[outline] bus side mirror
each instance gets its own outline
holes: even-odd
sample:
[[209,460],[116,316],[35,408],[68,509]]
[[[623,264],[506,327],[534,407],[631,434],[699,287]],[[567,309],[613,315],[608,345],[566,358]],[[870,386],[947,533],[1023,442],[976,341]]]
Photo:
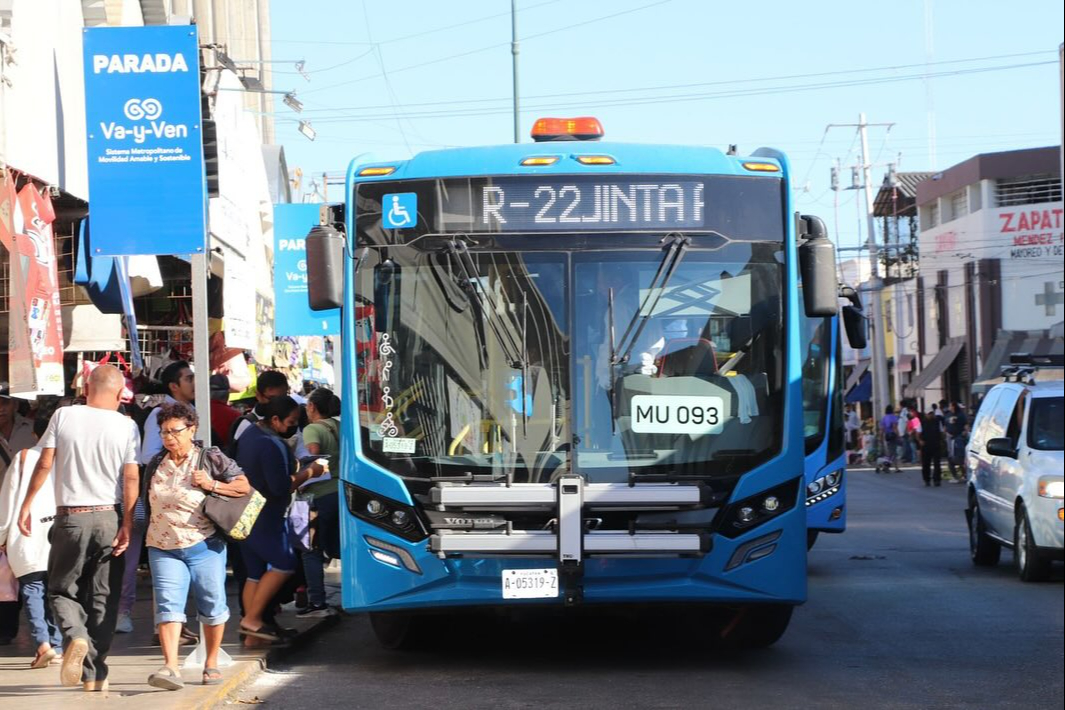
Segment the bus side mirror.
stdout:
[[867,347],[867,325],[865,317],[860,309],[852,305],[846,305],[841,308],[844,327],[851,348],[855,350],[861,350]]
[[827,317],[836,315],[838,311],[837,291],[838,285],[834,247],[827,237],[827,230],[823,221],[819,217],[804,215],[799,217],[800,235],[807,238],[799,247],[799,260],[806,317]]
[[309,305],[312,310],[319,311],[340,308],[343,304],[343,286],[345,238],[343,234],[331,226],[317,226],[312,229],[306,240],[307,272]]
[[864,349],[867,345],[867,322],[863,312],[862,302],[856,290],[850,286],[841,283],[838,296],[850,300],[850,305],[844,306],[841,310],[844,326],[851,348],[858,350]]

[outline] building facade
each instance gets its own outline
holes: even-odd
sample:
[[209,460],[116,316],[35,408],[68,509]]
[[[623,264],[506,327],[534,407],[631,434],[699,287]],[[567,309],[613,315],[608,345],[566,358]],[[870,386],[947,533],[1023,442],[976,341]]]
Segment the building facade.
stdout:
[[[81,359],[97,359],[107,352],[130,354],[134,340],[145,355],[191,354],[191,288],[188,262],[176,257],[133,257],[128,266],[128,278],[136,306],[126,317],[102,304],[89,279],[94,264],[78,246],[92,203],[88,182],[82,37],[84,29],[102,26],[135,26],[195,23],[198,31],[204,82],[203,118],[215,127],[212,144],[218,158],[208,162],[220,174],[211,190],[210,221],[211,272],[219,288],[209,288],[213,331],[224,333],[238,323],[245,336],[239,347],[265,353],[272,350],[272,307],[272,182],[287,187],[283,153],[278,147],[263,148],[274,139],[271,87],[269,0],[0,0],[0,198],[0,227],[4,236],[24,231],[31,219],[24,206],[32,191],[51,219],[47,226],[52,239],[56,315],[62,314],[59,349],[66,365],[65,385],[74,381]],[[12,281],[11,248],[0,244],[0,352],[0,382],[11,379],[7,366],[12,360],[7,334],[12,328],[10,305],[18,290]],[[258,342],[250,343],[249,327]]]
[[941,399],[965,401],[992,382],[1014,346],[1038,353],[1061,352],[1061,331],[1065,313],[1065,251],[1059,147],[1048,147],[978,155],[920,182],[915,189],[919,220],[920,270],[912,286],[915,309],[916,371],[904,390],[904,396],[924,398],[929,403]]

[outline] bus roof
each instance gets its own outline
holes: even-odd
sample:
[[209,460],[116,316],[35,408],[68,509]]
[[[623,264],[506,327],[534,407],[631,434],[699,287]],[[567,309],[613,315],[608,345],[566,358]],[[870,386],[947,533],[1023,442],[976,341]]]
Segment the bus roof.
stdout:
[[[592,141],[553,141],[547,142],[454,148],[423,152],[406,161],[380,162],[357,164],[353,161],[349,169],[349,179],[360,181],[430,179],[435,178],[492,175],[575,174],[612,174],[629,173],[759,175],[765,177],[783,177],[787,169],[786,162],[778,151],[761,149],[750,157],[730,156],[715,148],[696,146],[636,144]],[[534,156],[557,156],[559,161],[549,166],[521,166],[521,160]],[[612,157],[616,162],[610,165],[585,165],[577,162],[576,156],[604,156]],[[395,172],[382,176],[356,176],[358,170],[384,166],[395,167]],[[752,161],[784,168],[779,172],[754,171],[746,169],[742,164]]]

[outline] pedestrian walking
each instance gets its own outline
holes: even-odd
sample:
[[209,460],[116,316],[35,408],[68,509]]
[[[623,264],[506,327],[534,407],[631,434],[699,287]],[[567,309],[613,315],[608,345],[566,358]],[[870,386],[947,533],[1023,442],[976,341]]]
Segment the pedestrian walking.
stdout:
[[117,412],[126,380],[121,372],[111,365],[98,366],[88,377],[86,405],[62,408],[55,412],[40,442],[41,452],[19,514],[19,529],[27,538],[40,533],[32,515],[35,497],[53,471],[56,509],[48,567],[48,599],[63,636],[63,661],[60,674],[61,684],[71,686],[81,682],[86,691],[106,691],[109,668],[106,661],[113,638],[125,561],[121,557],[129,545],[133,513],[139,485],[138,453],[140,441],[135,422]]
[[860,439],[861,420],[854,404],[847,403],[844,408],[845,413],[844,422],[847,435],[847,448],[852,451],[858,450],[860,446]]
[[[51,487],[43,487],[34,500],[30,511],[38,533],[30,537],[23,536],[16,523],[20,503],[24,498],[41,452],[39,445],[17,452],[0,486],[0,550],[5,552],[13,573],[18,578],[20,599],[29,625],[31,638],[36,647],[35,655],[30,664],[31,669],[45,668],[62,655],[62,637],[46,599],[48,558],[51,546],[48,539],[55,513],[55,496]],[[47,428],[48,419],[38,419],[33,422],[34,438],[39,438]]]
[[[0,472],[8,470],[19,452],[33,446],[36,442],[31,421],[20,413],[20,409],[25,405],[23,400],[9,397],[9,389],[4,385],[0,390]],[[9,645],[18,634],[20,601],[12,601],[0,601],[0,646]]]
[[920,424],[920,428],[916,432],[920,450],[922,471],[922,476],[925,486],[933,485],[937,487],[941,485],[942,475],[941,461],[942,455],[942,431],[939,419],[933,411],[928,411]]
[[919,412],[915,406],[907,407],[908,415],[909,415],[906,421],[903,439],[905,444],[912,453],[908,458],[910,461],[915,463],[920,462],[920,437],[922,430],[922,418]]
[[895,413],[892,405],[886,405],[885,413],[880,422],[882,449],[881,455],[877,461],[877,470],[887,472],[893,467],[896,472],[900,471],[898,464],[897,451],[898,429],[897,431],[898,417]]
[[229,611],[226,599],[226,541],[202,510],[207,494],[238,497],[250,491],[250,484],[237,465],[214,446],[206,450],[195,438],[199,417],[189,404],[176,402],[162,405],[158,417],[160,435],[164,449],[149,462],[142,478],[141,493],[148,515],[145,543],[148,550],[155,602],[154,617],[164,658],[164,665],[148,677],[149,686],[175,691],[184,687],[178,664],[178,652],[183,625],[186,621],[185,606],[191,585],[204,635],[205,653],[202,684],[209,685],[221,682],[217,659]]
[[[163,404],[152,409],[145,420],[143,441],[138,457],[141,467],[145,466],[164,449],[160,434],[159,414],[163,405],[179,403],[193,405],[195,396],[195,379],[190,364],[185,361],[176,361],[167,365],[160,373],[160,380],[166,394]],[[144,543],[147,519],[142,507],[137,507],[135,514],[128,554],[126,555],[116,632],[121,633],[132,633],[134,629],[132,618],[132,611],[136,598],[137,573]],[[185,639],[195,641],[196,635],[186,630]]]
[[277,626],[268,624],[264,617],[274,597],[296,570],[297,561],[290,540],[286,512],[295,486],[296,460],[285,440],[294,436],[297,431],[301,410],[297,402],[289,396],[280,396],[258,406],[259,421],[243,430],[237,441],[236,462],[246,474],[250,483],[266,500],[252,531],[239,545],[247,577],[242,590],[243,612],[239,631],[246,637],[274,642],[281,640],[282,635]]
[[[960,447],[955,445],[956,440],[961,437],[968,424],[968,420],[960,403],[954,401],[947,412],[944,421],[944,428],[946,436],[946,445],[948,468],[953,480],[960,482],[964,476],[964,446]],[[961,474],[957,473],[960,468]]]
[[[301,485],[296,496],[309,502],[314,515],[314,532],[309,549],[302,551],[302,558],[307,587],[308,605],[297,613],[298,617],[318,617],[333,613],[326,603],[324,572],[326,558],[334,559],[339,557],[339,511],[338,480],[330,475],[327,479]],[[308,396],[306,410],[310,422],[304,430],[304,441],[311,455],[329,457],[330,470],[340,471],[340,399],[328,388],[317,388]]]

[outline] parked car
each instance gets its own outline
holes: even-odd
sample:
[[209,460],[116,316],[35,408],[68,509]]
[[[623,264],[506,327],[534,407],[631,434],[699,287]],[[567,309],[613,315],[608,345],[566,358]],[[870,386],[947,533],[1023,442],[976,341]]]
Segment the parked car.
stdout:
[[999,562],[1002,547],[1012,548],[1017,573],[1025,581],[1041,581],[1049,578],[1053,561],[1065,559],[1063,555],[1063,494],[1065,490],[1063,446],[1065,442],[1065,388],[1062,381],[1036,382],[1023,369],[1014,381],[1008,381],[992,388],[985,399],[974,422],[966,459],[968,482],[968,517],[971,554],[974,565],[993,566]]

